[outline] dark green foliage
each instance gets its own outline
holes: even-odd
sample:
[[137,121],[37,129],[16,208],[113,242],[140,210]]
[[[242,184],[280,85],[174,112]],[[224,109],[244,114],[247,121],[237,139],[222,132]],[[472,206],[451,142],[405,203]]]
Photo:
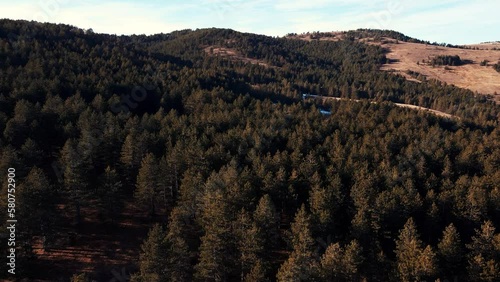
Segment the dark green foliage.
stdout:
[[[278,246],[279,232],[278,227],[279,219],[274,205],[270,197],[266,194],[260,199],[258,203],[253,217],[261,234],[261,238],[264,238],[264,243],[265,249],[269,251],[274,249]],[[270,252],[267,252],[269,258]]]
[[290,240],[292,251],[286,261],[281,266],[277,274],[277,281],[283,282],[288,281],[309,281],[314,277],[317,267],[313,252],[313,248],[315,243],[310,230],[310,217],[306,210],[304,204],[302,206],[295,216],[294,222],[291,225]]
[[[426,79],[419,84],[378,70],[386,60],[383,49],[351,40],[311,42],[241,33],[224,29],[187,30],[151,36],[119,36],[91,33],[69,26],[0,20],[0,172],[15,166],[24,199],[35,207],[46,201],[40,211],[23,210],[23,221],[33,227],[30,240],[46,232],[41,223],[53,209],[47,195],[62,202],[78,223],[91,209],[99,209],[106,221],[120,217],[121,208],[135,200],[142,213],[158,214],[151,221],[168,219],[167,230],[154,226],[144,244],[135,279],[146,281],[259,281],[290,280],[348,281],[450,280],[457,272],[460,280],[494,281],[499,277],[498,237],[491,227],[500,224],[500,138],[498,105],[467,90]],[[401,102],[441,110],[460,118],[448,119],[415,110],[396,108],[391,102]],[[209,48],[229,48],[238,54],[259,61],[261,65],[204,52]],[[414,42],[412,38],[389,31],[359,31],[348,33],[349,37],[376,35]],[[302,100],[302,93],[367,100],[359,102],[312,99]],[[0,209],[6,210],[6,186],[3,177]],[[50,227],[58,235],[63,227],[56,220]],[[323,116],[319,109],[327,109],[332,115]]]
[[68,139],[61,152],[61,160],[63,165],[64,183],[65,192],[74,210],[75,220],[75,224],[79,225],[81,222],[81,208],[87,201],[89,193],[88,189],[89,185],[89,180],[87,177],[88,173],[91,168],[85,161],[79,153],[76,141],[72,139]]
[[156,209],[158,197],[158,189],[157,185],[158,173],[158,164],[153,154],[149,153],[143,158],[139,172],[137,177],[136,188],[134,195],[137,202],[141,205],[145,206],[148,210],[150,215],[153,216],[156,214]]
[[452,56],[450,55],[439,55],[431,60],[430,62],[434,67],[434,65],[443,66],[441,65],[448,66],[460,66],[466,63],[457,55]]
[[86,273],[82,273],[80,274],[76,274],[72,276],[70,281],[73,282],[87,282],[91,281],[91,280]]
[[140,272],[136,274],[132,277],[132,281],[139,282],[157,282],[166,281],[169,277],[167,266],[168,244],[165,239],[165,232],[161,226],[157,224],[149,231],[147,239],[144,242],[141,247],[141,253],[139,263]]
[[470,281],[498,281],[500,278],[500,234],[496,234],[494,224],[490,221],[486,221],[481,227],[481,229],[477,229],[475,234],[472,238],[472,242],[467,245],[469,265],[468,268]]
[[112,169],[108,166],[105,170],[103,175],[100,176],[100,180],[98,194],[97,194],[100,200],[100,207],[101,211],[106,218],[114,221],[118,216],[122,208],[123,202],[122,198],[123,190],[122,192],[123,185],[120,179],[119,175],[116,170]]
[[54,227],[58,217],[56,206],[56,193],[42,170],[34,166],[23,183],[19,184],[16,192],[18,208],[18,217],[26,219],[23,224],[22,232],[26,232],[22,235],[29,242],[32,236],[41,236],[44,242],[43,247],[48,247],[53,237]]
[[168,245],[167,255],[166,253],[168,270],[171,281],[176,282],[189,281],[192,277],[193,272],[191,262],[191,255],[186,236],[190,232],[187,228],[186,223],[182,220],[182,216],[178,209],[173,209],[168,227],[168,231],[165,239]]
[[331,244],[326,250],[325,254],[321,257],[320,264],[320,276],[323,281],[360,281],[359,271],[364,259],[362,252],[363,252],[362,248],[356,240],[354,240],[348,245],[345,248],[341,247],[339,243]]
[[246,211],[242,210],[238,216],[235,226],[235,236],[237,240],[237,247],[239,255],[240,268],[242,281],[245,277],[257,274],[256,272],[264,274],[263,269],[262,261],[261,259],[266,251],[264,248],[264,238],[261,231],[257,225],[252,219]]
[[396,242],[396,250],[395,250],[397,262],[397,277],[402,281],[420,281],[426,277],[433,277],[436,273],[436,260],[434,252],[430,246],[424,247],[412,218],[410,218],[406,223],[401,231],[400,231],[398,239]]
[[234,272],[237,263],[236,252],[236,244],[234,236],[231,233],[231,215],[227,204],[226,199],[221,191],[214,190],[208,191],[204,198],[202,210],[202,227],[205,233],[201,238],[201,243],[199,251],[199,262],[195,267],[196,272],[195,277],[204,281],[227,281]]
[[453,224],[449,224],[443,232],[443,236],[438,245],[438,258],[444,276],[449,278],[463,274],[464,261],[464,252],[460,237],[457,230]]
[[497,72],[500,72],[500,63],[496,63],[498,64],[494,64],[493,67]]
[[380,39],[384,37],[394,39],[405,42],[420,43],[427,43],[423,41],[413,38],[410,37],[398,32],[390,30],[385,30],[365,29],[357,29],[359,30],[345,32],[348,37],[359,38],[371,38]]

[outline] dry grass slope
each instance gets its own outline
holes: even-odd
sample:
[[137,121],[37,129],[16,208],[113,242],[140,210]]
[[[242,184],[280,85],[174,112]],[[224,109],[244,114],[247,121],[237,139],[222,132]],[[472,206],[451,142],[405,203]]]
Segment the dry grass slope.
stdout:
[[[421,82],[407,74],[407,70],[419,73],[429,79],[434,79],[463,88],[468,89],[483,95],[491,95],[494,100],[500,104],[500,74],[493,69],[492,65],[500,61],[500,42],[486,43],[466,46],[478,50],[453,48],[431,45],[416,43],[401,42],[391,38],[382,38],[382,40],[374,41],[373,38],[362,38],[358,40],[370,44],[380,45],[388,50],[387,57],[391,62],[383,66],[382,70],[387,71],[391,71],[401,75],[412,81]],[[433,66],[427,63],[421,63],[441,55],[447,55],[451,56],[458,55],[463,60],[468,60],[472,62],[461,66]],[[304,34],[289,36],[289,38],[308,41],[319,40],[339,41],[344,39],[343,33],[339,32],[332,32],[329,37],[313,38],[313,34]],[[481,67],[481,62],[488,61],[487,65]]]
[[[420,73],[430,79],[436,79],[463,88],[469,89],[480,94],[493,95],[496,102],[500,104],[500,74],[493,69],[491,65],[500,61],[500,50],[491,50],[495,47],[500,49],[500,44],[482,44],[473,46],[481,49],[475,50],[451,48],[424,44],[389,41],[380,45],[389,50],[387,57],[392,62],[383,66],[381,70],[391,71],[395,71],[408,77],[405,73],[409,70]],[[463,60],[470,60],[472,63],[459,66],[434,66],[422,62],[441,55],[458,55]],[[480,66],[481,62],[486,60],[490,62],[485,66]]]

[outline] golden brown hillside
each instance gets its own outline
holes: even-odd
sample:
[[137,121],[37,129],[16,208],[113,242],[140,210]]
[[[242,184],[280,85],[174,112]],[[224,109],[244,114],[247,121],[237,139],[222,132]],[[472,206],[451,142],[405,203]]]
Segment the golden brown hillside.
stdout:
[[[480,93],[481,94],[492,95],[496,102],[500,103],[500,74],[492,68],[492,64],[497,63],[500,59],[500,50],[493,50],[493,48],[499,48],[500,44],[487,44],[475,45],[479,50],[453,48],[415,43],[389,41],[385,41],[381,46],[389,50],[387,57],[392,62],[383,66],[381,70],[392,71],[402,74],[411,79],[406,73],[408,70],[419,73],[430,79],[435,79]],[[458,55],[463,60],[468,60],[472,62],[459,66],[433,66],[427,62],[433,57],[447,55],[451,56]],[[480,65],[484,61],[488,61],[487,65]]]
[[[486,43],[464,46],[468,48],[453,48],[428,44],[405,42],[390,38],[379,38],[378,40],[368,37],[366,38],[357,38],[357,40],[370,44],[380,45],[388,50],[387,57],[390,62],[382,66],[381,70],[390,71],[402,75],[409,80],[420,82],[415,77],[408,74],[409,71],[420,74],[428,79],[436,79],[463,88],[469,89],[480,94],[488,95],[498,103],[500,103],[500,73],[494,70],[492,66],[494,64],[500,62],[500,43]],[[345,33],[338,32],[316,34],[312,33],[288,36],[292,38],[309,41],[316,40],[325,40],[336,41],[345,39]],[[469,63],[459,66],[433,66],[428,62],[438,56],[454,56],[457,55],[463,60]]]

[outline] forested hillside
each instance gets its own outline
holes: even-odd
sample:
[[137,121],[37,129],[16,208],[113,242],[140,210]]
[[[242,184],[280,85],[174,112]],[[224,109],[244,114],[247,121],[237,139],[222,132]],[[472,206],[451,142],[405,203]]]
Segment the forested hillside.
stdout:
[[[347,38],[341,41],[306,41],[241,33],[223,29],[188,30],[150,36],[121,36],[97,34],[70,26],[0,19],[0,167],[2,188],[0,210],[7,210],[7,169],[16,169],[16,216],[19,221],[17,278],[44,279],[48,281],[73,281],[108,281],[114,277],[81,263],[69,274],[66,260],[60,260],[40,271],[44,253],[36,249],[66,249],[71,244],[58,240],[69,232],[77,237],[84,222],[97,213],[100,223],[121,230],[117,221],[133,209],[148,218],[149,233],[131,250],[139,256],[128,261],[103,262],[100,256],[91,257],[89,263],[133,266],[132,281],[431,281],[437,279],[463,281],[500,281],[500,222],[500,107],[478,94],[433,80],[418,83],[378,70],[387,59],[382,48]],[[396,107],[393,103],[405,103],[446,112],[458,118],[446,119],[421,111]],[[303,100],[303,93],[360,100]],[[0,213],[0,224],[7,223],[7,212]],[[108,244],[110,253],[124,252]],[[8,275],[3,262],[0,275]],[[98,232],[94,236],[112,239]],[[2,238],[2,250],[8,239]],[[225,49],[226,55],[215,51]]]

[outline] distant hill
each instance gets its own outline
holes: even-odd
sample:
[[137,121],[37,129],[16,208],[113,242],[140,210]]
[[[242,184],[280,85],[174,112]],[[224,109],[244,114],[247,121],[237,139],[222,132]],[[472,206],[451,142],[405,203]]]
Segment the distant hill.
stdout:
[[[299,35],[292,35],[288,37],[306,40],[354,40],[380,46],[386,50],[387,62],[381,69],[402,75],[413,81],[420,81],[424,79],[435,79],[483,94],[500,103],[500,74],[494,70],[500,61],[500,43],[496,42],[460,46],[442,43],[433,43],[409,37],[399,32],[388,30],[374,30],[360,29],[355,31],[327,33],[311,33]],[[444,64],[436,64],[436,59],[442,56],[454,57],[458,56],[469,63],[458,63],[448,66]]]

